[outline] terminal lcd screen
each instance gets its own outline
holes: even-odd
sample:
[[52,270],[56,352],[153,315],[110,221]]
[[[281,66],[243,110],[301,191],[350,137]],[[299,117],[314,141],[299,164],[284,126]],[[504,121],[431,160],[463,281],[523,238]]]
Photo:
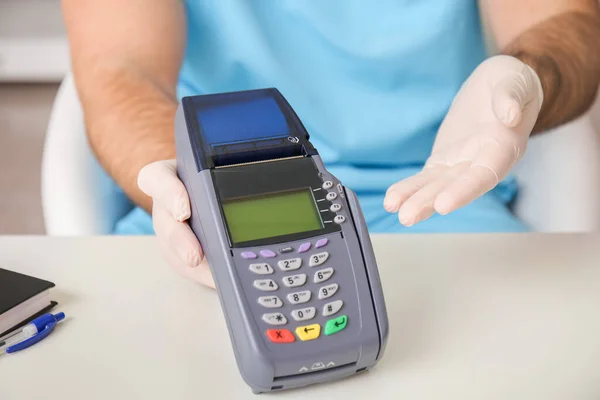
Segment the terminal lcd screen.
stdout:
[[237,243],[317,230],[324,228],[313,196],[309,188],[303,190],[293,191],[257,196],[225,201],[222,205],[232,242]]

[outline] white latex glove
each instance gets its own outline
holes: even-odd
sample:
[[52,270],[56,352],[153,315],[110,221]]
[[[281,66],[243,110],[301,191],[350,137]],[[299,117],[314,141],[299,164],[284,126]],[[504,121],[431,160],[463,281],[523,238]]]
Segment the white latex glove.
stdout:
[[186,221],[191,215],[189,198],[185,187],[177,176],[175,159],[150,163],[140,170],[138,177],[138,185],[141,190],[153,199],[152,215],[154,230],[159,240],[160,246],[166,261],[178,272],[182,275],[210,287],[215,288],[213,279],[199,242]]
[[541,83],[535,71],[519,60],[510,56],[494,56],[483,62],[462,86],[438,132],[431,155],[420,173],[394,184],[388,189],[384,202],[385,209],[390,212],[397,212],[402,225],[410,226],[429,217],[434,213],[447,214],[469,203],[495,187],[508,173],[525,152],[529,136],[536,122],[544,98]]

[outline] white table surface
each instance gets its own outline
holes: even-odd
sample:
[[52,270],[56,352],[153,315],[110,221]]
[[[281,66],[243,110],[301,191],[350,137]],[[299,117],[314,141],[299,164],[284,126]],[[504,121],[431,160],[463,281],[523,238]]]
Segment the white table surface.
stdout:
[[[600,236],[523,234],[519,235],[397,236],[373,236],[390,317],[390,336],[384,360],[372,371],[341,381],[261,397],[288,399],[528,399],[600,399]],[[23,352],[0,357],[0,400],[56,399],[72,400],[103,399],[256,399],[238,374],[216,294],[176,275],[161,261],[154,238],[88,238],[0,237],[0,266],[55,281],[54,297],[68,317],[47,340]]]

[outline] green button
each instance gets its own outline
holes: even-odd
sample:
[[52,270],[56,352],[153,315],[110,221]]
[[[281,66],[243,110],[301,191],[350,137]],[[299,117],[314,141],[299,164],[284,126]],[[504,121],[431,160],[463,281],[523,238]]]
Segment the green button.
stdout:
[[344,315],[331,320],[330,320],[326,323],[325,330],[325,335],[331,335],[336,333],[342,330],[347,326],[347,322],[348,320],[347,316]]

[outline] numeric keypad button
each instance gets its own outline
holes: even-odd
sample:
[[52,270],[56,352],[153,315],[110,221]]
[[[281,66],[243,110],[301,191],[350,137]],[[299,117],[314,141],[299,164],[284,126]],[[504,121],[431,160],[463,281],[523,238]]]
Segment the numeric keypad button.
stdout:
[[271,325],[283,325],[287,323],[287,320],[285,316],[281,313],[267,313],[262,316],[263,321]]
[[307,280],[307,276],[304,274],[299,274],[295,275],[292,275],[285,277],[282,279],[283,283],[286,287],[296,287],[301,286],[305,284]]
[[339,287],[338,283],[334,283],[321,287],[319,290],[318,298],[321,299],[326,299],[331,297],[338,291]]
[[299,309],[291,311],[292,318],[296,321],[302,321],[309,320],[315,317],[316,313],[316,308],[314,307],[308,307],[306,308]]
[[308,290],[304,291],[302,291],[288,294],[287,297],[288,302],[292,304],[299,304],[308,302],[311,298],[311,292]]
[[255,288],[256,288],[263,291],[275,291],[279,288],[277,284],[274,280],[270,279],[258,279],[260,280],[255,280],[253,284]]
[[343,301],[341,300],[337,300],[332,302],[328,303],[323,306],[322,315],[325,316],[330,316],[335,314],[340,311],[343,305]]
[[328,280],[333,275],[334,271],[334,269],[330,267],[331,268],[326,268],[315,272],[314,277],[314,282],[317,283],[321,283]]
[[280,260],[278,263],[278,267],[283,271],[289,271],[296,270],[300,268],[302,264],[302,259],[300,258],[291,258],[293,259]]
[[309,267],[313,267],[321,265],[326,262],[329,256],[329,252],[321,252],[310,256]]
[[249,268],[253,273],[261,275],[266,275],[271,274],[275,271],[274,270],[268,263],[253,263],[255,264],[250,264]]
[[281,299],[277,296],[262,296],[258,298],[258,303],[264,307],[267,308],[279,308],[283,306],[283,303]]

